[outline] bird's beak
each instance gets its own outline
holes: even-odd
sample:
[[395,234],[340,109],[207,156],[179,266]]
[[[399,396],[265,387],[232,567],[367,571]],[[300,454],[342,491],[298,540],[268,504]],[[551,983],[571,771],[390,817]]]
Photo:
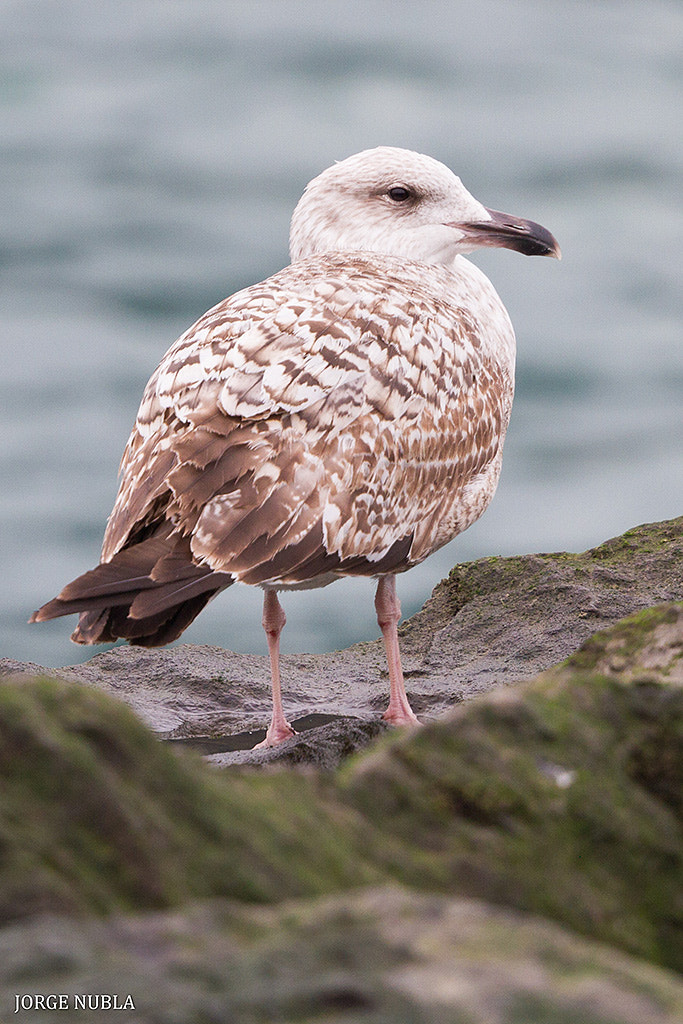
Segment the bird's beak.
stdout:
[[492,220],[449,225],[462,232],[465,242],[474,248],[485,247],[506,247],[526,255],[550,256],[561,260],[561,253],[558,243],[549,231],[537,223],[494,210],[486,209]]

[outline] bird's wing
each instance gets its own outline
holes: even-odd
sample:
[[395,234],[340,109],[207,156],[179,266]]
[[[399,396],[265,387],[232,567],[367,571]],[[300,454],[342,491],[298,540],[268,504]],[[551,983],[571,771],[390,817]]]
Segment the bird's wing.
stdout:
[[[432,550],[446,520],[455,522],[459,494],[498,456],[509,411],[511,384],[481,351],[477,325],[466,312],[426,293],[415,280],[412,296],[403,276],[378,272],[377,260],[347,254],[302,260],[262,283],[240,292],[208,312],[169,350],[148,385],[122,462],[120,490],[104,537],[103,559],[144,536],[162,519],[173,523],[179,533],[188,536],[195,561],[249,582],[302,582],[329,570],[377,572],[413,564]],[[173,568],[156,566],[155,575]]]

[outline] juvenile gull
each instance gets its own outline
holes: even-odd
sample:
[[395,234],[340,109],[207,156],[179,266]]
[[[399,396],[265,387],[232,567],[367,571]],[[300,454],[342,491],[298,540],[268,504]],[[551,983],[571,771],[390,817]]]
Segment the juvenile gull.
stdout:
[[73,581],[32,616],[31,622],[80,612],[73,641],[90,644],[124,638],[135,645],[160,646],[177,638],[211,598],[237,580],[264,588],[263,620],[271,662],[273,711],[264,745],[275,745],[293,734],[282,707],[278,641],[286,619],[278,598],[279,590],[323,586],[346,574],[378,578],[375,604],[388,662],[391,698],[384,718],[397,725],[417,721],[406,696],[396,632],[400,614],[394,575],[411,568],[472,524],[486,510],[496,488],[513,397],[515,337],[507,312],[486,276],[461,255],[483,246],[503,246],[528,255],[561,256],[555,238],[540,225],[483,207],[445,165],[429,157],[398,148],[380,146],[333,165],[308,184],[291,220],[291,264],[265,281],[242,290],[208,311],[169,349],[147,385],[121,465],[120,489],[105,532],[100,565]]

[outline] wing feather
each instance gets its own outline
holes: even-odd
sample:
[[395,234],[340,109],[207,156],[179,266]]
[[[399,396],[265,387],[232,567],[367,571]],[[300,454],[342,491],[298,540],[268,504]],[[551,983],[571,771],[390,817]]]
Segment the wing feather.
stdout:
[[[194,562],[249,582],[300,583],[305,572],[376,572],[400,550],[406,569],[468,524],[467,491],[491,470],[495,477],[512,397],[512,375],[489,355],[478,325],[449,295],[447,288],[425,289],[416,278],[406,298],[406,271],[400,260],[347,254],[301,260],[262,284],[242,291],[208,312],[169,350],[148,384],[122,463],[120,488],[103,543],[103,560],[109,560],[152,522],[168,521],[174,532],[188,539]],[[137,604],[151,614],[152,594],[141,593]]]

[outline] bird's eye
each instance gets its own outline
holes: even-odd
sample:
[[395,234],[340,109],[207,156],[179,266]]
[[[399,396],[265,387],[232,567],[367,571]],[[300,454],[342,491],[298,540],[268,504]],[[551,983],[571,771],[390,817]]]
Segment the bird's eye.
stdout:
[[390,188],[387,193],[388,197],[393,201],[398,203],[402,203],[412,198],[412,192],[407,187],[398,185]]

